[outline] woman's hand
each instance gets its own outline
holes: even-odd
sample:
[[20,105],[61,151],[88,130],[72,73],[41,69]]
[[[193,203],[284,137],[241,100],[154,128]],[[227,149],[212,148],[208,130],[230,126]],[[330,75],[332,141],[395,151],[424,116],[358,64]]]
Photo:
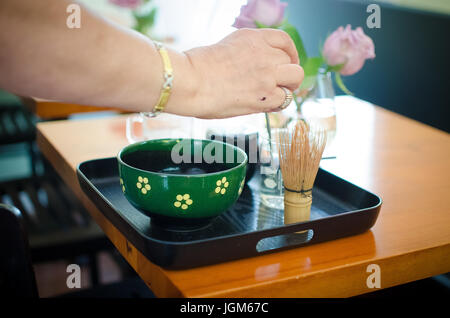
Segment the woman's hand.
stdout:
[[[42,0],[38,1],[16,0],[0,0],[0,65],[0,87],[19,95],[79,104],[115,107],[132,111],[152,111],[159,98],[164,80],[161,57],[151,40],[141,34],[109,23],[82,8],[82,27],[78,29],[68,29],[65,23],[67,6],[72,2],[65,0]],[[299,86],[303,78],[303,73],[294,44],[285,32],[273,29],[239,29],[215,45],[192,49],[186,52],[169,51],[174,73],[172,92],[165,109],[168,113],[203,118],[221,118],[260,112],[276,111],[284,102],[285,94],[280,85],[293,90]]]
[[215,45],[197,48],[185,52],[186,59],[191,65],[187,66],[178,56],[174,64],[175,77],[172,95],[165,111],[176,113],[180,115],[188,115],[203,118],[221,118],[248,114],[252,113],[278,111],[285,99],[285,93],[279,86],[285,86],[292,91],[298,88],[304,77],[303,69],[299,65],[298,54],[294,44],[288,34],[280,30],[272,29],[240,29],[231,34]]

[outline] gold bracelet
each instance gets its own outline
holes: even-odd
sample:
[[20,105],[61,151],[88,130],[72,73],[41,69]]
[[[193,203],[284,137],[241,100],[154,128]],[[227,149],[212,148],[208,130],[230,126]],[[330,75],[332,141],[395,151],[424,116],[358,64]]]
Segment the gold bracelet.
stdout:
[[163,111],[168,101],[171,94],[173,77],[173,70],[169,56],[167,50],[161,43],[154,41],[155,46],[159,53],[162,59],[163,65],[163,69],[164,81],[159,99],[156,105],[154,106],[153,111],[149,112],[142,112],[142,114],[147,117],[156,117],[159,113]]

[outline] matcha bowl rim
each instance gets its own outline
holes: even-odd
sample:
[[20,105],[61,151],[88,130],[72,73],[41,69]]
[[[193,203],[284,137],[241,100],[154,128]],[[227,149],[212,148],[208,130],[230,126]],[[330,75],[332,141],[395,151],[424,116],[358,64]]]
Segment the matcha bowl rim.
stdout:
[[[238,147],[221,141],[204,139],[188,138],[162,138],[160,139],[154,139],[136,142],[128,145],[124,147],[119,151],[117,155],[117,159],[119,164],[131,169],[158,176],[176,177],[191,178],[200,178],[208,176],[212,176],[224,173],[243,166],[247,165],[248,158],[246,153]],[[243,156],[244,160],[238,164],[236,161],[235,165],[227,169],[214,172],[205,173],[188,175],[188,174],[171,173],[151,171],[138,168],[131,165],[122,160],[122,155],[127,153],[132,153],[131,149],[142,145],[160,142],[179,142],[183,140],[187,140],[192,143],[198,142],[211,144],[212,143],[221,144],[229,148],[234,149],[235,152],[239,153]],[[203,154],[201,163],[203,163]],[[216,162],[212,162],[211,164],[216,164]],[[146,151],[153,151],[151,150],[143,150]]]

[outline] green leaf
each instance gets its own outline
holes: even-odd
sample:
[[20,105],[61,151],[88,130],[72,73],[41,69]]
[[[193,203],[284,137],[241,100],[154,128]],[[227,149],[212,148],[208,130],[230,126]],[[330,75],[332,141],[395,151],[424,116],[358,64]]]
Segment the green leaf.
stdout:
[[258,29],[259,28],[270,28],[270,27],[264,24],[257,21],[254,21],[254,22]]
[[343,64],[340,64],[332,66],[328,65],[326,69],[326,72],[338,72],[342,69],[345,64],[346,63],[341,63]]
[[335,71],[335,75],[336,83],[342,91],[348,95],[353,95],[351,96],[355,95],[347,89],[342,80],[340,73],[336,72]]
[[285,23],[279,27],[279,28],[289,34],[295,45],[298,52],[299,57],[301,66],[304,67],[307,62],[308,58],[306,51],[304,47],[303,42],[296,28],[292,25],[288,23]]
[[318,74],[320,68],[324,62],[323,58],[320,56],[318,57],[309,57],[307,61],[303,67],[305,75],[306,76],[314,76]]
[[308,90],[312,88],[315,85],[317,77],[317,74],[309,76],[305,76],[299,88],[302,90]]
[[315,84],[318,73],[320,68],[324,62],[324,59],[320,56],[318,57],[310,57],[307,61],[303,67],[305,76],[303,81],[301,85],[300,84],[300,89],[311,89]]
[[157,12],[157,8],[155,7],[147,13],[146,14],[136,13],[138,12],[133,12],[133,16],[134,16],[136,20],[136,24],[135,29],[136,30],[140,32],[144,32],[152,27],[154,24]]
[[285,18],[280,24],[274,25],[266,25],[258,21],[254,20],[254,22],[258,29],[259,28],[268,28],[279,29],[281,25],[282,25],[287,22],[286,21]]

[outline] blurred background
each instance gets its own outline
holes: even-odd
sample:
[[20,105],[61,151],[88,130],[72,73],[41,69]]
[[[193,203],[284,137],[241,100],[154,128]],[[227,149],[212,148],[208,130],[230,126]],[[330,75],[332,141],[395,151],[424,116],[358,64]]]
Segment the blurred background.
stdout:
[[[375,43],[376,58],[366,63],[364,68],[354,76],[344,78],[345,83],[357,97],[413,119],[445,131],[450,132],[450,115],[448,99],[449,78],[447,73],[450,68],[448,56],[449,48],[448,33],[450,29],[450,0],[393,0],[375,1],[353,0],[285,0],[288,4],[288,19],[301,33],[308,54],[317,56],[320,46],[331,32],[341,25],[351,24],[353,29],[360,25]],[[42,297],[62,295],[68,291],[65,283],[66,265],[75,262],[83,265],[85,279],[81,286],[85,288],[129,280],[135,281],[135,274],[117,253],[81,205],[59,179],[53,170],[42,157],[35,143],[35,125],[38,121],[77,118],[77,112],[44,117],[37,116],[23,100],[4,91],[0,91],[0,202],[16,205],[27,214],[27,223],[39,291]],[[235,29],[231,26],[245,0],[154,0],[149,3],[157,9],[154,26],[151,31],[153,37],[164,40],[179,50],[215,43]],[[126,27],[133,27],[133,17],[129,11],[110,4],[108,0],[82,0],[85,5],[102,16]],[[368,29],[366,25],[367,7],[371,2],[381,6],[381,28]],[[426,280],[415,285],[435,288],[449,283],[440,277],[438,286],[435,280]],[[146,296],[145,286],[141,285],[136,290]],[[336,93],[341,94],[340,90],[335,86]],[[97,113],[93,116],[106,116]]]

